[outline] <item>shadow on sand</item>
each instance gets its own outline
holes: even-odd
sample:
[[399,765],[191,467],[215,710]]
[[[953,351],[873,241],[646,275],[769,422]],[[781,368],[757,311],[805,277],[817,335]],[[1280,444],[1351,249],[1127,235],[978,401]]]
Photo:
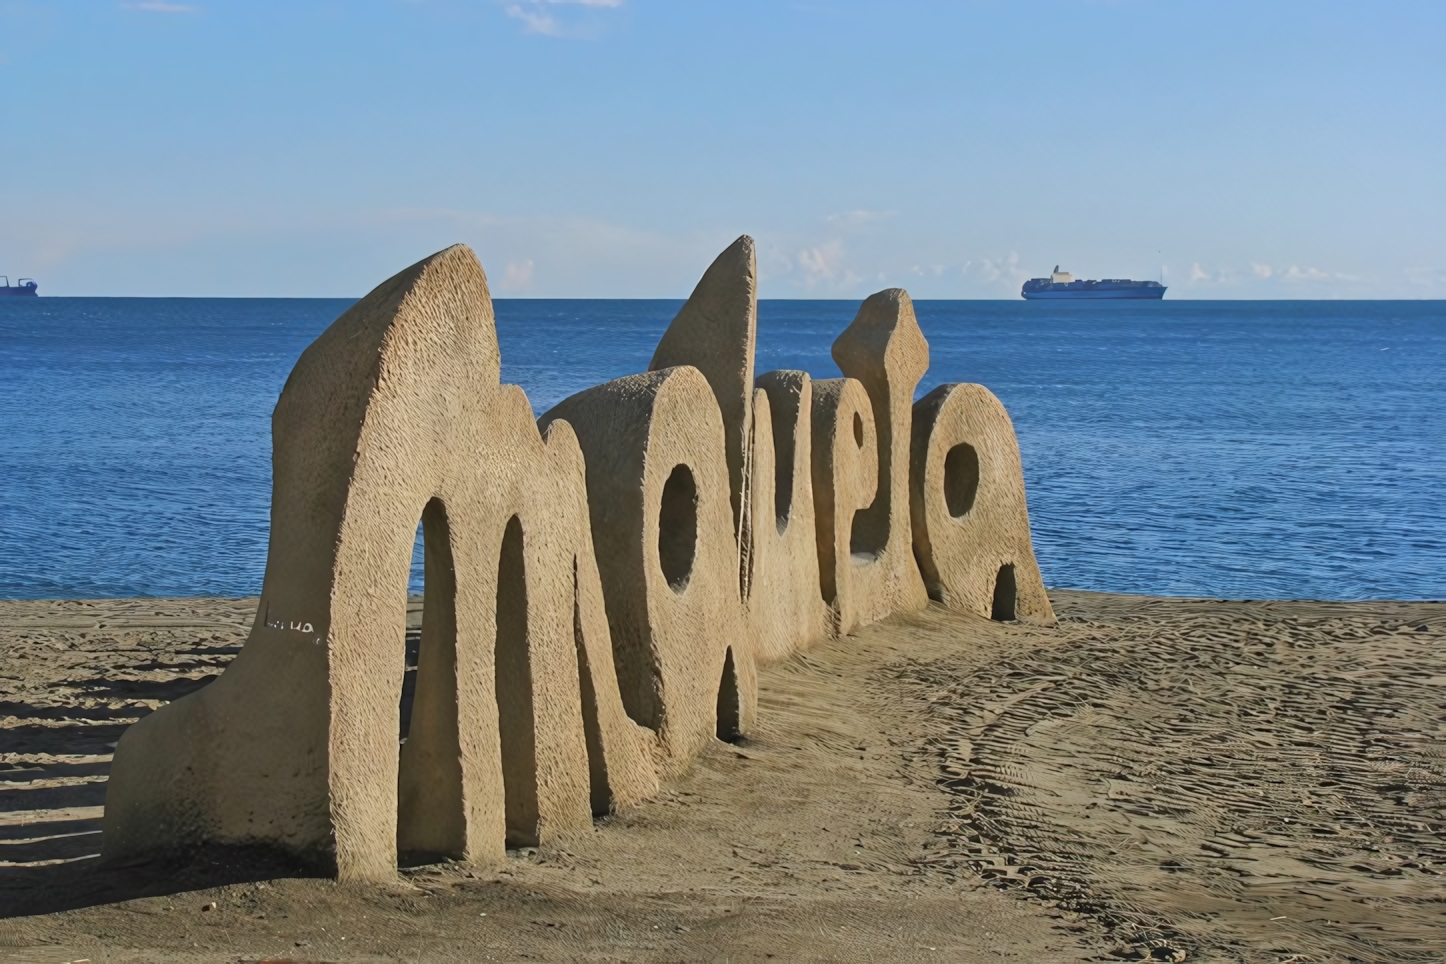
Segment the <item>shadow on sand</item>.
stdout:
[[0,919],[45,914],[147,897],[165,896],[226,885],[286,878],[331,876],[330,869],[321,862],[309,862],[292,855],[262,848],[210,846],[187,852],[102,864],[97,856],[40,866],[0,868]]
[[[10,725],[0,728],[0,912],[0,919],[74,909],[92,905],[285,876],[326,876],[329,867],[265,848],[214,847],[103,865],[99,858],[106,785],[114,746],[131,722],[150,713],[155,702],[172,702],[213,681],[214,674],[156,680],[99,677],[66,680],[66,695],[54,701],[0,701],[0,718],[10,718]],[[129,669],[186,670],[186,665],[133,666]],[[192,670],[216,668],[214,663],[197,662]]]

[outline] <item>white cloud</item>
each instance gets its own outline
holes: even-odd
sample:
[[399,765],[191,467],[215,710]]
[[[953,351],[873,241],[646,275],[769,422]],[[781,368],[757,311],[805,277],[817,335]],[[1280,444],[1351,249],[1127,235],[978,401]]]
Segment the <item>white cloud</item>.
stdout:
[[862,275],[849,265],[846,249],[840,240],[834,239],[800,249],[784,273],[792,272],[796,268],[798,272],[791,284],[808,290],[819,288],[832,292],[843,293],[851,290],[864,280]]
[[417,259],[460,241],[474,247],[497,294],[527,278],[527,263],[534,262],[527,286],[505,291],[508,296],[585,297],[686,297],[711,259],[738,235],[736,230],[665,232],[630,223],[575,216],[494,213],[483,210],[352,206],[318,209],[234,200],[196,210],[181,201],[170,206],[120,202],[97,206],[79,199],[7,210],[6,229],[26,243],[22,251],[0,230],[0,269],[36,277],[50,294],[357,296]]
[[533,279],[535,263],[531,258],[521,261],[510,261],[506,266],[504,276],[498,284],[498,287],[504,290],[515,290],[527,287]]
[[1410,284],[1420,286],[1434,286],[1446,284],[1446,270],[1423,266],[1414,266],[1403,269],[1403,273]]
[[559,20],[549,8],[563,6],[575,6],[597,9],[616,8],[622,6],[623,0],[521,0],[521,2],[509,3],[503,9],[508,16],[523,22],[525,32],[555,37],[574,35],[568,25]]
[[1312,267],[1307,267],[1303,269],[1295,265],[1291,265],[1281,277],[1284,282],[1313,282],[1330,280],[1331,274]]
[[523,22],[527,32],[543,34],[549,36],[557,36],[557,23],[555,19],[541,8],[535,5],[524,8],[521,4],[514,4],[504,8],[507,15]]
[[834,240],[814,247],[801,250],[797,257],[798,264],[805,274],[807,283],[811,286],[821,280],[831,280],[835,278],[844,252],[841,241]]
[[1361,276],[1342,272],[1329,272],[1313,267],[1300,267],[1293,265],[1280,276],[1282,281],[1293,283],[1310,283],[1333,282],[1357,283],[1362,280]]
[[1001,258],[984,258],[980,260],[978,271],[981,279],[986,283],[1000,283],[1007,286],[1012,286],[1028,279],[1029,274],[1019,267],[1019,256],[1017,252],[1011,252],[1008,256]]
[[120,4],[125,9],[156,13],[180,14],[196,12],[197,8],[191,5],[167,2],[163,0],[139,0],[139,2],[131,2]]
[[[1192,287],[1206,286],[1222,291],[1254,284],[1257,297],[1271,289],[1277,293],[1273,296],[1299,297],[1302,289],[1309,288],[1312,296],[1327,296],[1342,297],[1346,291],[1362,291],[1361,286],[1369,283],[1369,279],[1357,274],[1325,270],[1311,266],[1292,265],[1281,267],[1259,262],[1250,262],[1248,270],[1238,265],[1223,264],[1206,267],[1196,261],[1190,268],[1187,284]],[[1295,287],[1298,291],[1286,295],[1281,286]]]

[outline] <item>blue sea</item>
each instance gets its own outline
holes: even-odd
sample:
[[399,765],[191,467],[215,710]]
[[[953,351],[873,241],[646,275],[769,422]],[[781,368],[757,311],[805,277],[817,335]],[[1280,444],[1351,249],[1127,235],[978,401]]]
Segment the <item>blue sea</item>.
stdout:
[[[994,391],[1011,412],[1022,449],[1036,549],[1048,586],[1106,591],[1239,598],[1414,599],[1446,596],[1446,302],[1166,302],[917,302],[918,319],[931,345],[932,366],[919,392],[942,382],[980,382]],[[44,298],[0,301],[0,599],[255,594],[265,567],[270,489],[270,414],[288,373],[301,350],[349,305],[347,300]],[[522,384],[538,413],[580,388],[643,369],[680,301],[498,300],[496,307],[505,381]],[[802,368],[821,378],[838,375],[828,350],[858,306],[841,300],[761,302],[758,369]]]

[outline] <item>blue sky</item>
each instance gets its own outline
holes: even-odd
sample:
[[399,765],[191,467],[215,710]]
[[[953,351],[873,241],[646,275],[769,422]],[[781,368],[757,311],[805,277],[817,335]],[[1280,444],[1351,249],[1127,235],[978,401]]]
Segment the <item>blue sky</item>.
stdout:
[[0,274],[36,276],[45,294],[356,296],[427,253],[459,240],[478,250],[498,296],[683,297],[714,254],[742,232],[758,238],[764,297],[856,297],[898,284],[920,298],[1017,297],[1020,281],[1059,265],[1084,277],[1164,277],[1173,297],[1446,297],[1446,3],[893,2],[622,0],[298,0],[242,3],[217,0],[0,0]]

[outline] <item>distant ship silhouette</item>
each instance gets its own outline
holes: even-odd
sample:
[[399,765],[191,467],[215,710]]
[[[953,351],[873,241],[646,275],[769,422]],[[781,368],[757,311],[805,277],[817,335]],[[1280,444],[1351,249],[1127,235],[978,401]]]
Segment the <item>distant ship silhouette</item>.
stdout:
[[1021,293],[1026,300],[1053,299],[1162,299],[1167,288],[1157,281],[1137,281],[1124,279],[1076,280],[1067,272],[1061,272],[1057,264],[1050,277],[1030,279],[1024,283]]
[[0,276],[0,280],[4,280],[4,284],[0,286],[0,297],[37,297],[38,284],[32,279],[20,278],[16,286],[10,286],[8,276]]

